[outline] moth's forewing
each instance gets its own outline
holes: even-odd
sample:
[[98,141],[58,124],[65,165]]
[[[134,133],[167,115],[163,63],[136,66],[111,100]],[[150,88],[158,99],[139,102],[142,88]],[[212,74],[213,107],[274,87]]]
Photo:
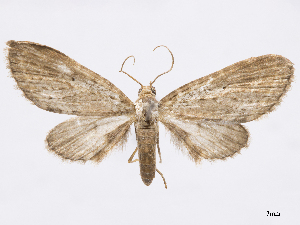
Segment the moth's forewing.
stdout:
[[170,93],[159,102],[159,116],[160,120],[167,128],[171,133],[176,145],[186,147],[190,156],[195,162],[199,162],[201,158],[214,159],[223,159],[238,152],[247,145],[248,133],[240,123],[248,122],[258,118],[264,114],[272,111],[275,106],[279,104],[282,98],[288,89],[292,80],[294,70],[293,65],[288,59],[278,55],[266,55],[248,59],[234,64],[214,73],[191,82]]
[[234,64],[214,73],[191,82],[177,89],[161,99],[159,111],[161,117],[167,115],[183,119],[210,120],[216,120],[229,121],[241,123],[248,122],[258,118],[264,114],[272,111],[276,105],[280,103],[282,97],[290,85],[294,71],[293,64],[287,59],[278,55],[265,55],[259,57],[251,58]]
[[56,50],[46,46],[30,42],[24,42],[8,41],[8,66],[14,79],[15,79],[19,87],[24,93],[25,97],[41,108],[48,111],[65,114],[84,116],[112,116],[135,113],[134,105],[127,96],[114,85],[106,79],[86,68],[64,54]]
[[81,65],[64,54],[56,50],[46,46],[30,42],[24,42],[8,41],[8,66],[11,71],[12,76],[16,81],[18,86],[23,92],[25,97],[41,108],[52,112],[83,116],[78,118],[72,119],[60,124],[51,130],[46,140],[47,141],[48,149],[65,159],[82,161],[91,160],[100,162],[114,146],[125,141],[127,133],[135,115],[135,109],[134,105],[126,95],[106,79]]

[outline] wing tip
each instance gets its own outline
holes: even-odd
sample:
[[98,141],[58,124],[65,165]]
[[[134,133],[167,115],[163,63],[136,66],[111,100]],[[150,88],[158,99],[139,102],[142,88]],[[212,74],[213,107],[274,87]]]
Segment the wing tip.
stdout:
[[6,42],[6,45],[10,47],[15,47],[13,46],[17,45],[17,42],[13,40],[10,40]]
[[255,120],[267,117],[269,113],[270,113],[276,110],[279,105],[283,102],[283,100],[287,95],[286,93],[292,89],[292,84],[294,81],[294,73],[295,69],[293,65],[294,65],[290,60],[280,55],[275,55],[273,56],[280,57],[280,60],[284,62],[286,69],[287,67],[287,72],[288,78],[287,83],[278,99],[275,104],[272,105],[269,109],[269,111],[255,119],[253,120]]

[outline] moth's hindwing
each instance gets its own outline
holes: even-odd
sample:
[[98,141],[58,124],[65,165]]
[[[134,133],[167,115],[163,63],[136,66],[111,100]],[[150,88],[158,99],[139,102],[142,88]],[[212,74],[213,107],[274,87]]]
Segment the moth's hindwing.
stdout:
[[77,117],[66,121],[58,125],[50,131],[46,139],[48,149],[64,159],[75,161],[80,161],[84,162],[90,160],[97,162],[101,162],[104,158],[114,146],[123,144],[127,141],[127,136],[130,126],[134,121],[132,116],[123,115],[121,116],[103,117],[105,118],[97,117]]
[[240,124],[225,123],[210,121],[187,121],[172,117],[164,117],[161,121],[167,129],[171,134],[172,142],[183,151],[186,149],[189,156],[194,162],[199,163],[203,158],[209,160],[224,159],[227,157],[231,157],[240,152],[242,148],[247,146],[248,136],[249,136],[248,132],[245,127]]

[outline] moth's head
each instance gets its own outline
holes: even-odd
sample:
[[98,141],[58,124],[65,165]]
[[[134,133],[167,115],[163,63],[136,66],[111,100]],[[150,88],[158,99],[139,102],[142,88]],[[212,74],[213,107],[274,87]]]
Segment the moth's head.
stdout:
[[139,90],[138,95],[140,96],[149,95],[156,96],[156,91],[155,87],[151,86],[142,86]]
[[132,79],[137,82],[137,83],[141,85],[141,88],[140,88],[138,93],[139,97],[146,96],[144,95],[156,96],[156,91],[154,87],[152,86],[154,82],[155,82],[157,78],[171,71],[173,67],[174,63],[174,58],[172,52],[165,46],[164,45],[160,45],[160,46],[155,47],[153,51],[159,47],[163,47],[167,48],[170,53],[172,57],[172,63],[171,68],[167,71],[159,75],[151,82],[149,86],[144,86],[138,81],[130,75],[124,71],[123,72],[123,67],[125,63],[127,60],[128,59],[132,57],[134,58],[134,64],[135,62],[135,58],[134,56],[130,56],[125,59],[121,67],[121,70],[118,72],[122,72],[129,76]]

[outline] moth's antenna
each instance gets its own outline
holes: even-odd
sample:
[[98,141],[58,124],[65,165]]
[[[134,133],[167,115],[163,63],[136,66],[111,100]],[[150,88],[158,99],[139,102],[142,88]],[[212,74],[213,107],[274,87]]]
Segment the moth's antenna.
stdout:
[[163,47],[167,48],[170,53],[172,57],[172,63],[171,68],[167,71],[159,75],[151,82],[150,83],[150,88],[154,82],[155,82],[157,78],[171,71],[173,67],[174,63],[174,57],[172,53],[169,48],[163,45],[161,45],[156,47],[155,47],[153,51],[157,49],[159,47]]
[[121,67],[121,70],[118,72],[122,72],[129,76],[131,78],[142,86],[140,87],[143,87],[143,85],[130,75],[124,71],[123,71],[123,67],[127,59],[130,59],[128,58],[133,57],[134,59],[134,61],[133,66],[135,62],[135,57],[132,55],[130,56],[128,56],[124,61]]

